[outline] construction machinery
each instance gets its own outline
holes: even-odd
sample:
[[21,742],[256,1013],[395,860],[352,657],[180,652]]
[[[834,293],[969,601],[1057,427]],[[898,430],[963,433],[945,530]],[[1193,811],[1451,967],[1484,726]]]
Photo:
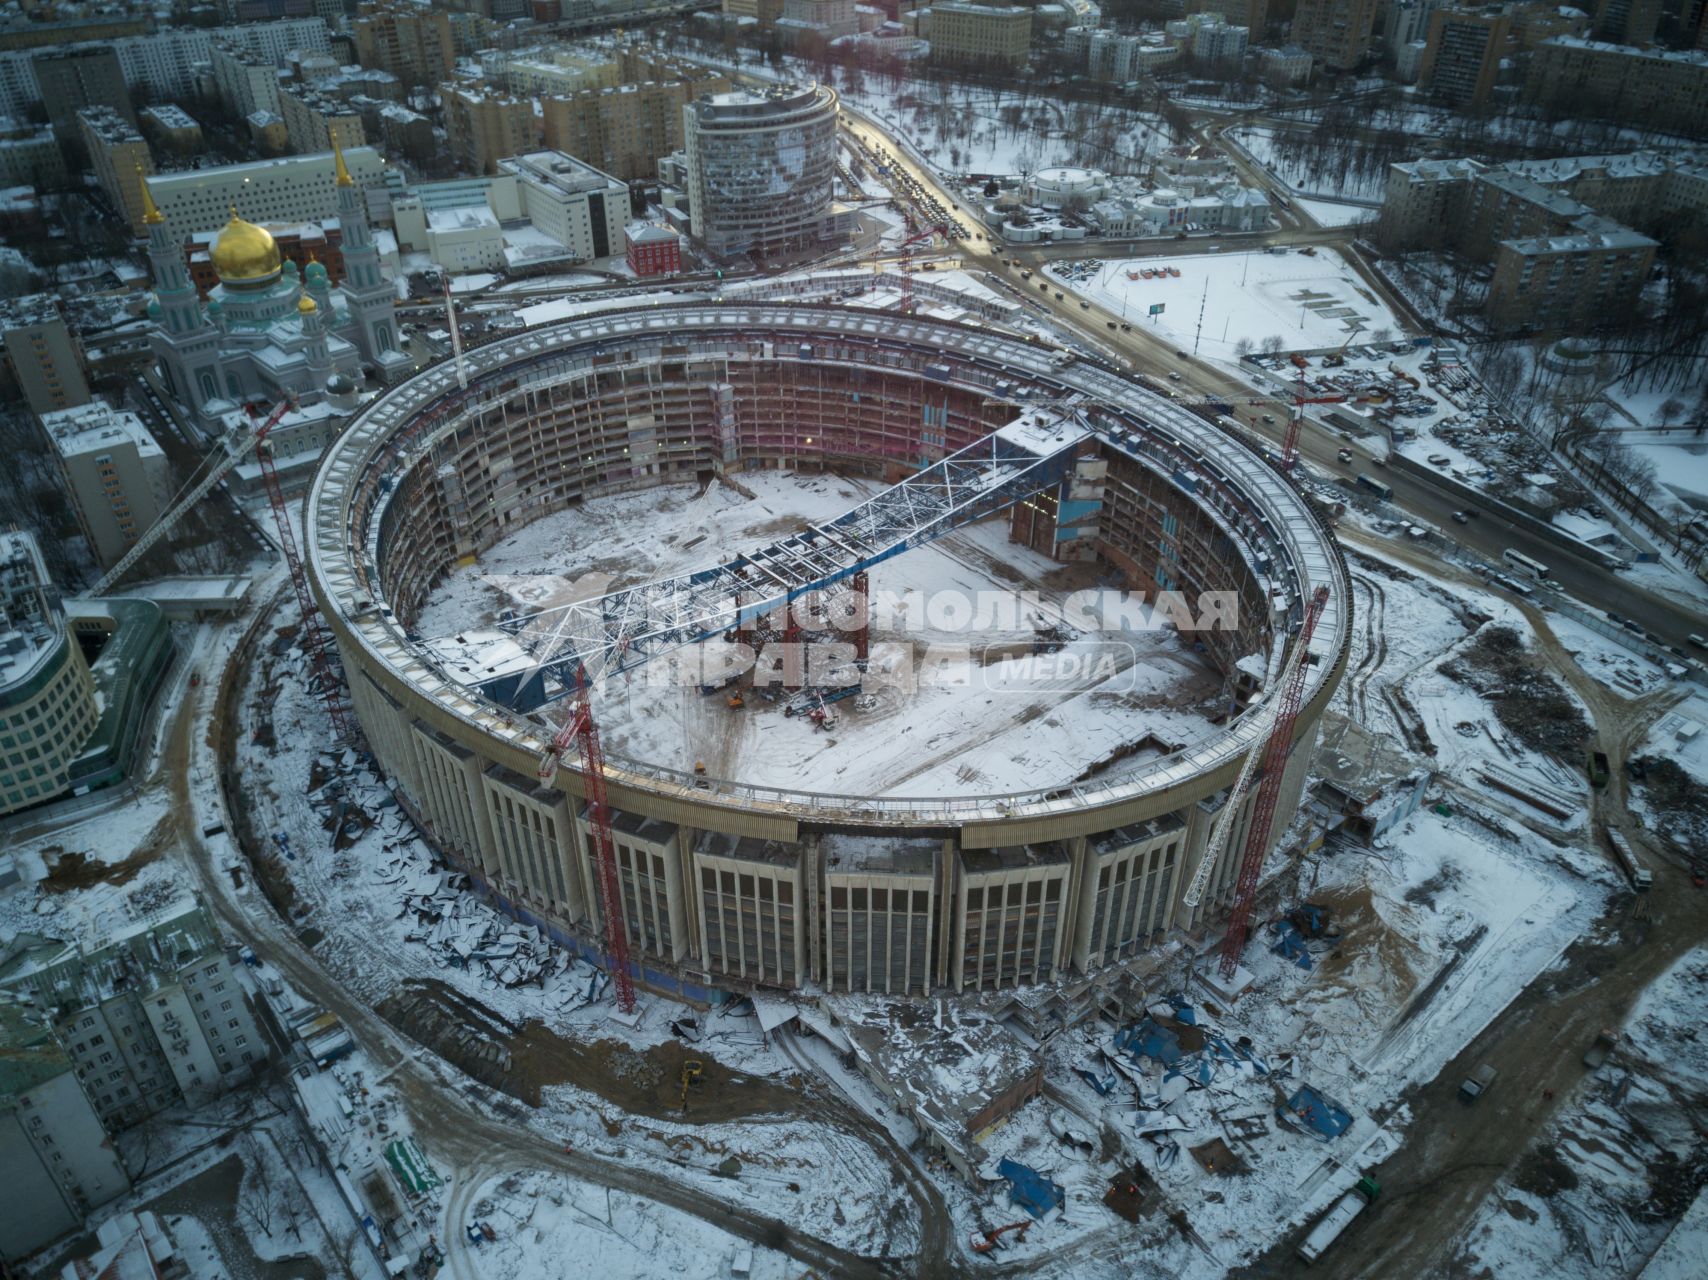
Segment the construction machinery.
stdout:
[[1023,1221],[1007,1224],[982,1232],[972,1232],[969,1241],[969,1246],[974,1253],[981,1255],[988,1254],[999,1247],[1004,1248],[1010,1247],[1002,1241],[1004,1236],[1011,1232],[1017,1233],[1014,1237],[1014,1243],[1024,1243],[1029,1229],[1035,1224],[1029,1219]]
[[576,670],[577,699],[570,707],[541,758],[538,773],[543,782],[553,779],[564,755],[573,743],[579,747],[588,820],[597,866],[600,904],[604,925],[608,969],[614,985],[618,1010],[625,1015],[632,1014],[636,1004],[629,964],[626,924],[617,868],[610,813],[606,792],[604,759],[597,726],[592,715],[589,692],[583,667]]
[[680,1075],[680,1109],[684,1114],[687,1110],[690,1086],[698,1086],[703,1075],[703,1063],[698,1060],[688,1059],[683,1062]]
[[1247,934],[1253,894],[1264,855],[1284,767],[1291,751],[1293,731],[1301,701],[1311,635],[1329,597],[1327,586],[1318,587],[1306,608],[1302,623],[1278,678],[1279,693],[1260,709],[1259,731],[1209,835],[1205,852],[1182,900],[1189,909],[1199,907],[1210,879],[1228,845],[1236,814],[1261,761],[1262,771],[1223,947],[1221,970],[1225,978],[1234,976]]
[[[1297,370],[1298,386],[1294,396],[1294,411],[1289,420],[1282,450],[1280,465],[1282,470],[1290,473],[1296,464],[1298,457],[1298,444],[1302,431],[1305,405],[1368,403],[1374,398],[1369,395],[1357,395],[1342,393],[1318,396],[1307,395],[1306,372],[1308,361],[1304,355],[1295,352],[1290,358]],[[1324,358],[1325,365],[1345,363],[1341,354],[1359,330],[1353,329],[1340,349],[1331,356]]]
[[250,427],[231,432],[222,442],[224,454],[205,464],[206,470],[188,484],[179,500],[148,529],[129,551],[89,589],[90,597],[99,597],[125,576],[145,554],[169,534],[183,516],[198,503],[253,451],[259,464],[264,488],[271,506],[280,545],[300,607],[303,638],[313,669],[313,677],[326,704],[338,741],[352,740],[351,724],[341,696],[342,682],[303,570],[292,519],[284,500],[268,435],[294,406],[292,399],[282,399],[264,419],[252,412]]

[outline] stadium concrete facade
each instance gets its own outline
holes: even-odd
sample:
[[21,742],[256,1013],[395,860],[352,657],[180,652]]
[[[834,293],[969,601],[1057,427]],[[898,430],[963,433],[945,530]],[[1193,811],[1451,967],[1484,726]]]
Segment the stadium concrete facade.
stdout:
[[1232,894],[1256,788],[1242,796],[1227,846],[1196,909],[1182,902],[1244,759],[1267,735],[1260,706],[1280,693],[1280,641],[1295,634],[1312,591],[1329,589],[1305,665],[1302,704],[1271,837],[1285,830],[1300,804],[1321,715],[1344,672],[1352,629],[1348,574],[1330,533],[1290,481],[1219,426],[1092,360],[995,330],[843,306],[675,301],[593,312],[469,354],[464,388],[448,361],[393,387],[365,408],[329,449],[312,486],[305,518],[309,579],[342,658],[355,710],[375,757],[427,838],[503,908],[596,957],[602,925],[581,774],[571,754],[547,781],[537,773],[553,732],[542,716],[511,709],[439,660],[413,627],[435,584],[525,524],[597,496],[757,469],[831,470],[897,482],[1047,405],[1084,423],[1060,482],[1009,509],[1010,538],[1061,559],[1095,558],[1133,590],[1235,593],[1238,625],[1185,636],[1226,676],[1231,713],[1201,738],[1082,780],[1019,794],[937,797],[831,795],[747,785],[608,754],[605,763],[623,910],[637,982],[694,998],[760,986],[909,993],[992,990],[1098,972],[1225,907]]

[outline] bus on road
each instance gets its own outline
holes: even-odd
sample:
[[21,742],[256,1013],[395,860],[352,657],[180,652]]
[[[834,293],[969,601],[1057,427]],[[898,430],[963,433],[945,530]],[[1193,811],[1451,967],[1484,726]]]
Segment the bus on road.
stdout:
[[1392,488],[1366,474],[1360,473],[1357,477],[1357,483],[1372,492],[1384,501],[1391,501],[1393,496]]
[[1513,549],[1505,549],[1503,553],[1503,560],[1510,567],[1537,581],[1545,581],[1549,575],[1549,569],[1539,562]]

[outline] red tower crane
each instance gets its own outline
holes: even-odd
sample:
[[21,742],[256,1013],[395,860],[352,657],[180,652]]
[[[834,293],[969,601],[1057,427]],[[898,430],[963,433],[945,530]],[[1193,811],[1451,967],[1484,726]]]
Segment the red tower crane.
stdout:
[[591,713],[590,696],[583,672],[577,672],[580,695],[561,724],[541,759],[538,772],[542,780],[550,781],[572,743],[579,745],[590,832],[593,841],[601,910],[604,920],[608,972],[613,980],[618,1009],[626,1015],[635,1009],[635,996],[629,964],[627,935],[605,781],[605,764],[597,726]]
[[1305,395],[1305,367],[1309,362],[1296,351],[1292,361],[1298,368],[1298,391],[1293,392],[1293,415],[1286,425],[1286,436],[1281,444],[1281,471],[1290,473],[1298,458],[1298,437],[1305,426],[1305,405],[1357,405],[1364,402],[1368,396],[1345,395],[1344,391],[1338,395]]
[[1282,690],[1280,707],[1262,756],[1260,782],[1256,794],[1221,955],[1220,970],[1224,980],[1233,978],[1249,932],[1249,921],[1259,875],[1264,860],[1285,767],[1292,750],[1294,728],[1301,704],[1308,667],[1308,644],[1329,597],[1328,587],[1320,586],[1309,601],[1296,642],[1301,656]]
[[276,406],[255,433],[254,448],[264,487],[272,509],[282,551],[298,600],[304,637],[315,676],[339,742],[348,742],[354,739],[341,695],[342,681],[334,667],[326,634],[319,622],[318,608],[306,580],[290,516],[277,473],[269,433],[294,405],[286,398]]
[[913,245],[922,241],[926,241],[938,235],[942,235],[947,239],[947,228],[940,225],[931,225],[907,238],[898,248],[902,278],[900,301],[900,309],[903,314],[912,314],[914,307],[911,270]]

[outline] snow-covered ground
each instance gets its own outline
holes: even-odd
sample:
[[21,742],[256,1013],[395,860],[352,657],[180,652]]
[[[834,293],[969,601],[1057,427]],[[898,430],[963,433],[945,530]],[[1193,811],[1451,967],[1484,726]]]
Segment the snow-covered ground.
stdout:
[[[1060,565],[1007,541],[1005,522],[998,517],[883,563],[870,574],[873,600],[917,598],[924,605],[917,616],[880,608],[865,696],[836,703],[837,725],[827,732],[757,696],[738,711],[699,691],[698,674],[679,679],[668,662],[655,662],[631,683],[613,683],[601,691],[601,727],[610,753],[685,771],[704,763],[712,775],[749,783],[838,793],[934,796],[1022,791],[1065,783],[1109,761],[1147,735],[1180,745],[1214,731],[1205,715],[1220,692],[1220,680],[1182,646],[1172,629],[1079,637],[1028,667],[1022,655],[1041,627],[1059,623],[1068,592],[1086,584],[1064,580]],[[426,636],[459,636],[476,649],[496,608],[495,587],[536,600],[548,569],[576,581],[616,573],[612,588],[701,568],[847,510],[876,489],[869,481],[765,472],[744,477],[753,500],[722,486],[664,488],[591,500],[564,516],[534,522],[483,554],[478,564],[452,574],[423,611],[417,627]],[[1011,599],[1018,590],[1038,592],[1037,604],[1015,602],[1008,618],[976,619],[981,597]]]
[[1349,226],[1374,220],[1379,211],[1367,205],[1350,204],[1313,199],[1299,198],[1292,201],[1294,208],[1305,212],[1320,225],[1332,227]]
[[[1169,259],[1106,260],[1088,280],[1070,286],[1132,322],[1165,333],[1182,347],[1208,358],[1233,361],[1242,340],[1254,349],[1273,336],[1287,349],[1337,348],[1355,330],[1367,336],[1378,330],[1398,331],[1398,322],[1389,309],[1338,253],[1320,249],[1312,256],[1295,251],[1205,254]],[[1176,269],[1180,275],[1143,278],[1143,270]],[[1160,303],[1166,310],[1153,317],[1149,309]],[[1070,278],[1053,264],[1051,273],[1065,280]]]
[[1689,1246],[1653,1273],[1643,1268],[1699,1192],[1700,1116],[1708,1094],[1708,1041],[1701,1036],[1700,1008],[1708,990],[1708,949],[1698,948],[1686,954],[1648,988],[1633,1010],[1612,1058],[1597,1072],[1585,1072],[1582,1085],[1511,1175],[1495,1187],[1455,1249],[1453,1273],[1504,1276],[1548,1276],[1571,1280],[1637,1274],[1672,1280],[1704,1273],[1699,1210],[1685,1229]]

